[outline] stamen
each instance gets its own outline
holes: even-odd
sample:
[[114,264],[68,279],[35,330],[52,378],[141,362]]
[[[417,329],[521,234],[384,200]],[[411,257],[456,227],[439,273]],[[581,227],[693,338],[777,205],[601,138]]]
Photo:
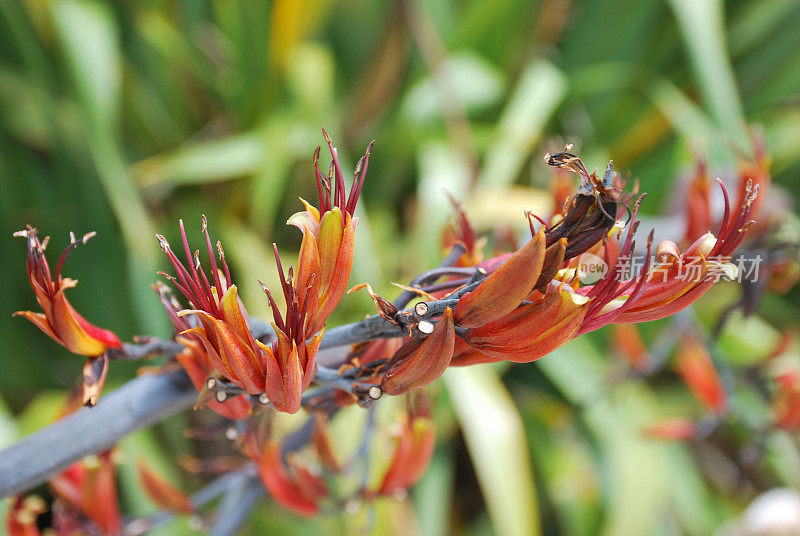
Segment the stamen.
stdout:
[[332,156],[332,167],[335,172],[336,185],[334,191],[334,205],[339,207],[340,209],[345,210],[345,201],[344,192],[345,188],[344,179],[340,163],[338,157],[338,151],[333,146],[332,140],[323,127],[322,131]]
[[212,274],[217,292],[217,299],[221,304],[222,296],[224,290],[220,280],[219,272],[216,261],[211,240],[209,235],[206,216],[202,213],[201,217],[202,223],[202,231],[205,237],[207,246],[208,254],[212,270]]
[[217,248],[220,260],[222,263],[224,272],[225,280],[225,292],[229,289],[232,283],[230,271],[225,258],[225,254],[222,246],[221,241],[217,241]]
[[262,281],[257,280],[261,286],[263,290],[267,296],[269,305],[272,310],[274,320],[278,328],[285,332],[286,330],[286,326],[280,313],[280,311],[270,291]]
[[197,268],[192,262],[192,257],[187,236],[185,230],[183,219],[179,219],[179,227],[186,257],[186,260],[189,265],[191,269],[191,277],[198,287],[200,287],[200,281],[199,277],[197,273]]
[[322,183],[320,179],[321,175],[319,171],[318,163],[321,148],[318,146],[315,150],[313,158],[314,173],[316,182],[319,201],[320,212],[322,213],[324,210],[324,202],[325,200],[323,190]]

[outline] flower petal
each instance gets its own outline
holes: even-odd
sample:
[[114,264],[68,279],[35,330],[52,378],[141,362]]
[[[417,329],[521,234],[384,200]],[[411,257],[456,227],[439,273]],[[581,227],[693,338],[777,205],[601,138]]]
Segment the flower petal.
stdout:
[[488,323],[504,316],[514,310],[531,293],[539,278],[545,253],[545,235],[541,229],[534,238],[516,252],[472,291],[460,299],[455,310],[455,320],[458,325],[464,327],[475,327]]
[[[409,355],[404,357],[389,365],[389,370],[384,376],[382,383],[383,390],[391,395],[403,394],[431,383],[440,377],[449,365],[453,355],[455,340],[455,329],[452,311],[447,308],[431,334]],[[397,354],[404,352],[402,347]]]

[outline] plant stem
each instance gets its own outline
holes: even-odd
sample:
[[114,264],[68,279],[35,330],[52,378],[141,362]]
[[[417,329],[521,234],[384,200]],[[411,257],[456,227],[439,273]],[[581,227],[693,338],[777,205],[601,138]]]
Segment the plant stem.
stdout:
[[94,408],[82,408],[0,452],[0,498],[23,492],[44,482],[84,456],[110,448],[122,437],[133,431],[157,423],[174,413],[191,407],[198,396],[185,373],[181,370],[158,375],[145,375],[130,381],[118,389],[104,396]]

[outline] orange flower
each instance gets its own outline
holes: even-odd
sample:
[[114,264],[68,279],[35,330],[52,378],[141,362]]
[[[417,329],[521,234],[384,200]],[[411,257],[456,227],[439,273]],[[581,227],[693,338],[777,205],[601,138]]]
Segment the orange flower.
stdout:
[[667,241],[660,243],[657,249],[658,264],[647,277],[648,281],[641,296],[614,320],[618,323],[636,323],[659,319],[674,314],[695,302],[723,275],[734,279],[737,267],[730,262],[730,256],[740,244],[752,222],[751,218],[759,190],[749,180],[736,215],[732,218],[728,194],[721,182],[725,203],[725,209],[717,238],[709,232],[700,237],[682,254],[674,243]]
[[386,496],[395,496],[404,492],[419,481],[425,473],[430,463],[434,451],[436,431],[431,419],[427,400],[420,394],[414,408],[403,416],[402,424],[396,438],[395,448],[391,461],[379,487],[377,493]]
[[291,284],[298,290],[299,303],[304,303],[308,294],[308,318],[305,328],[305,337],[311,337],[323,328],[327,319],[336,307],[346,291],[353,261],[354,234],[358,219],[353,215],[365,179],[373,142],[367,148],[365,153],[356,166],[352,188],[346,198],[344,178],[337,151],[323,127],[322,131],[328,146],[332,159],[327,178],[319,171],[318,164],[320,148],[316,149],[313,161],[319,201],[319,208],[314,207],[301,198],[306,209],[289,218],[287,224],[295,226],[304,234],[298,259],[298,269]]
[[320,501],[329,495],[328,489],[321,477],[303,465],[294,452],[283,455],[280,443],[269,436],[270,430],[260,422],[256,427],[248,430],[243,447],[246,453],[256,464],[262,482],[274,500],[280,505],[301,516],[308,517],[318,514]]
[[564,283],[552,282],[544,293],[537,291],[529,298],[528,303],[517,308],[502,318],[484,325],[467,329],[462,338],[474,349],[488,356],[518,362],[529,362],[543,357],[572,339],[580,327],[586,313],[587,298],[576,294],[573,289]]
[[473,290],[460,298],[455,309],[455,322],[460,326],[468,328],[484,325],[510,313],[532,292],[539,279],[545,256],[545,233],[541,229],[528,243],[512,255]]
[[89,456],[71,466],[59,475],[49,481],[50,485],[57,496],[79,510],[99,527],[102,533],[106,535],[116,535],[121,533],[122,528],[117,495],[115,473],[111,450],[97,455]]
[[50,237],[40,241],[35,228],[28,226],[26,230],[16,232],[13,236],[26,237],[28,250],[26,266],[30,283],[39,304],[43,312],[21,311],[15,312],[13,316],[21,316],[28,319],[47,335],[73,353],[89,357],[84,370],[84,405],[95,405],[103,386],[108,366],[107,350],[123,348],[118,338],[113,332],[92,325],[73,308],[64,295],[64,291],[77,285],[77,281],[61,276],[62,267],[68,255],[77,245],[86,243],[95,233],[88,233],[79,240],[70,232],[70,243],[60,256],[54,274],[50,268],[44,253]]
[[727,396],[707,349],[696,337],[689,335],[683,338],[679,346],[677,364],[678,372],[697,399],[708,409],[719,415],[724,413],[727,408]]
[[217,370],[227,378],[250,394],[259,394],[265,391],[266,373],[264,359],[257,343],[249,331],[248,319],[237,297],[237,287],[231,283],[230,273],[219,241],[217,247],[225,275],[218,270],[205,218],[203,215],[203,233],[205,237],[214,285],[212,286],[199,261],[199,250],[192,258],[182,219],[179,223],[188,269],[178,259],[163,236],[157,235],[161,247],[173,265],[177,278],[163,273],[190,302],[193,309],[181,311],[180,315],[193,314],[200,324],[179,334],[200,344]]

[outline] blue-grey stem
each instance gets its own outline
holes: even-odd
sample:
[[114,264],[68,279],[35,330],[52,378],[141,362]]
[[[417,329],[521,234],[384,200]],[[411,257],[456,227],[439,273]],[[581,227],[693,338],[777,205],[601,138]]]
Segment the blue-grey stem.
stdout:
[[237,485],[231,488],[224,497],[216,513],[216,522],[210,532],[211,536],[232,536],[238,533],[242,527],[248,520],[254,507],[267,493],[258,477],[242,475],[242,481]]
[[131,432],[157,423],[174,413],[191,407],[198,396],[185,373],[181,370],[158,375],[144,375],[130,381],[118,389],[102,397],[94,408],[84,408],[23,439],[0,453],[0,498],[23,492],[44,482],[84,456],[110,448],[122,437]]

